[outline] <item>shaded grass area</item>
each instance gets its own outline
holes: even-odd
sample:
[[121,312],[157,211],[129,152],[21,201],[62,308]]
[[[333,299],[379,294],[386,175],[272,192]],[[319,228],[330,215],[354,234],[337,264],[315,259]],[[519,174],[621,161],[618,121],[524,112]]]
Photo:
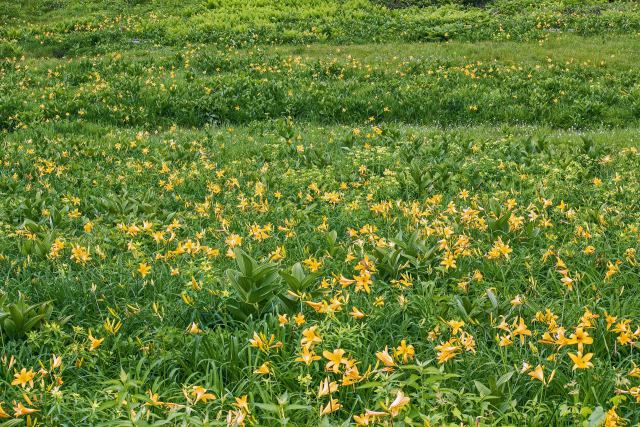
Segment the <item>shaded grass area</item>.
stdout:
[[462,7],[458,5],[390,10],[380,5],[366,1],[346,1],[324,0],[316,3],[303,0],[289,2],[231,1],[183,2],[149,1],[115,4],[109,1],[90,2],[48,1],[31,3],[24,8],[5,1],[4,18],[7,25],[0,29],[0,42],[5,43],[3,57],[12,53],[59,57],[127,49],[139,43],[148,48],[157,45],[185,47],[195,43],[215,43],[222,47],[228,46],[243,47],[254,45],[324,43],[342,44],[394,42],[430,42],[454,39],[471,41],[492,40],[543,40],[558,32],[586,35],[635,34],[640,30],[640,11],[636,2],[601,2],[505,0],[490,3],[486,8]]
[[422,60],[435,62],[440,61],[457,65],[466,65],[472,62],[495,63],[507,65],[523,65],[530,66],[541,65],[550,60],[556,63],[572,63],[596,65],[604,62],[614,70],[627,71],[637,66],[635,58],[640,55],[640,36],[634,35],[583,37],[570,34],[559,34],[541,42],[490,41],[466,42],[453,41],[436,43],[416,43],[366,44],[339,46],[323,44],[316,44],[301,46],[275,46],[268,51],[284,55],[299,55],[305,58],[330,60],[334,58],[343,60],[347,57],[351,57],[364,64],[375,66],[381,63]]
[[104,123],[150,126],[175,124],[185,126],[225,123],[235,124],[285,116],[320,123],[345,123],[362,121],[372,117],[382,121],[447,126],[508,123],[580,128],[635,125],[640,117],[640,71],[631,65],[638,50],[635,36],[620,39],[561,36],[543,44],[523,44],[519,50],[513,42],[486,42],[480,45],[456,42],[427,45],[388,45],[287,47],[219,50],[205,45],[182,51],[163,49],[156,51],[135,50],[95,56],[55,60],[4,61],[1,68],[2,106],[2,127],[6,130],[72,117]]

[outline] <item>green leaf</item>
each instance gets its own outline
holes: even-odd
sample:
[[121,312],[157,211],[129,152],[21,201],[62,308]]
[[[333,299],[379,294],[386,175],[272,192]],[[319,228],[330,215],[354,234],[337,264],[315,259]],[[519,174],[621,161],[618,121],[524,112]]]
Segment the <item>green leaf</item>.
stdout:
[[8,308],[11,314],[11,318],[15,325],[18,329],[21,329],[23,324],[24,318],[22,311],[19,309],[17,304],[12,304],[8,306]]
[[494,309],[497,309],[499,305],[495,294],[492,289],[488,289],[487,288],[486,293]]
[[602,407],[598,405],[593,411],[589,417],[588,422],[588,427],[595,427],[600,426],[604,424],[605,418],[605,413]]
[[508,382],[514,374],[514,371],[512,370],[503,375],[497,380],[496,385],[498,387],[499,387]]
[[0,424],[0,427],[12,427],[25,424],[24,423],[24,420],[20,418],[16,418],[16,419],[9,420],[4,422]]
[[46,315],[42,314],[34,317],[28,320],[24,325],[24,332],[28,332],[36,326],[45,316]]
[[312,410],[312,407],[308,405],[295,404],[291,404],[286,407],[286,410],[292,410],[290,411],[301,410]]
[[368,382],[361,385],[356,388],[358,389],[368,389],[382,386],[383,384],[382,382],[372,381],[373,382]]
[[259,403],[255,403],[255,407],[256,406],[269,412],[279,413],[281,407],[275,404]]
[[481,396],[487,396],[491,395],[491,390],[479,381],[478,380],[474,380],[474,383],[476,388]]

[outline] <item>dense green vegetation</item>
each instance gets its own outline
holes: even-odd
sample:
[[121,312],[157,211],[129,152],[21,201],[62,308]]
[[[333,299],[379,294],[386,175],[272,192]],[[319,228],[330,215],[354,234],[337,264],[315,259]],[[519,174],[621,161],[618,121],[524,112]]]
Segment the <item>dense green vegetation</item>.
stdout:
[[[589,43],[568,35],[556,41],[549,48],[537,48],[536,43],[508,44],[510,51],[503,50],[501,57],[479,56],[464,43],[454,42],[427,49],[415,44],[402,45],[402,55],[398,55],[393,44],[379,50],[370,44],[367,48],[326,48],[315,45],[298,49],[213,49],[207,45],[186,50],[162,49],[151,51],[136,50],[87,57],[7,62],[3,71],[2,94],[2,128],[13,129],[54,120],[58,117],[77,117],[92,122],[147,127],[161,125],[199,126],[222,123],[245,123],[284,116],[316,122],[343,123],[360,122],[374,116],[378,121],[422,124],[461,125],[489,123],[538,124],[556,127],[580,127],[637,125],[640,117],[640,69],[629,63],[640,55],[637,36]],[[501,50],[501,41],[482,44],[485,53]],[[583,61],[568,50],[590,48]],[[516,53],[518,49],[537,50],[524,58]]]
[[0,426],[37,425],[159,426],[164,425],[383,425],[387,426],[472,425],[631,425],[640,422],[640,312],[638,247],[640,243],[640,6],[634,1],[293,0],[119,1],[40,0],[0,5]]
[[145,49],[160,45],[185,47],[190,44],[209,43],[224,48],[228,46],[244,47],[256,45],[317,43],[322,42],[350,44],[372,42],[422,42],[452,40],[478,41],[483,40],[543,40],[556,33],[572,33],[584,35],[636,34],[640,29],[640,7],[636,1],[609,2],[598,0],[555,1],[521,0],[498,0],[490,2],[484,8],[464,7],[454,3],[438,7],[388,9],[381,5],[364,0],[323,0],[319,1],[299,0],[276,2],[257,0],[211,0],[207,2],[157,1],[142,1],[136,2],[39,0],[25,4],[4,1],[1,18],[5,25],[0,31],[5,51],[24,52],[42,56],[62,56],[101,53],[138,46]]

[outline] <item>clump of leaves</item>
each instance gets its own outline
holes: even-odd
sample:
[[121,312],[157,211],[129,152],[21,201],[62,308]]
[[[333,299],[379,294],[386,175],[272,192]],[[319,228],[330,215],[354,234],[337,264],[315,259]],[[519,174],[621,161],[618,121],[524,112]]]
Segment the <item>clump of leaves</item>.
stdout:
[[318,292],[312,292],[312,286],[320,275],[316,273],[306,274],[300,262],[298,262],[292,267],[291,271],[280,271],[279,273],[288,286],[289,289],[287,294],[281,295],[281,300],[290,311],[295,310],[298,305],[297,301],[306,298],[313,296]]
[[252,317],[256,319],[271,311],[276,303],[274,299],[279,293],[280,276],[277,265],[270,263],[260,263],[239,248],[234,250],[236,264],[238,269],[230,269],[226,271],[226,276],[236,295],[229,299],[228,304],[229,313],[236,320],[245,321]]
[[20,294],[18,301],[14,303],[9,303],[6,295],[0,296],[0,335],[6,336],[11,339],[20,339],[25,337],[28,332],[38,329],[46,321],[50,318],[54,307],[50,301],[30,305],[25,301],[24,297]]
[[403,271],[422,268],[425,261],[431,258],[436,248],[435,246],[427,246],[425,240],[420,237],[419,233],[414,232],[407,236],[400,231],[394,238],[390,239],[393,245],[386,247],[376,247],[374,250],[374,256],[377,262],[377,266],[382,276],[389,279],[396,279]]

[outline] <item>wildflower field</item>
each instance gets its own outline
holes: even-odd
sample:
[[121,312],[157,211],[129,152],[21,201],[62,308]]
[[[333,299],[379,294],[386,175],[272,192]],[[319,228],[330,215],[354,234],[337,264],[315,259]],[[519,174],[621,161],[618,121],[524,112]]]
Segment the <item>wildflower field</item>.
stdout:
[[628,426],[640,423],[640,5],[635,1],[573,0],[35,0],[28,2],[0,0],[0,426],[525,426]]

